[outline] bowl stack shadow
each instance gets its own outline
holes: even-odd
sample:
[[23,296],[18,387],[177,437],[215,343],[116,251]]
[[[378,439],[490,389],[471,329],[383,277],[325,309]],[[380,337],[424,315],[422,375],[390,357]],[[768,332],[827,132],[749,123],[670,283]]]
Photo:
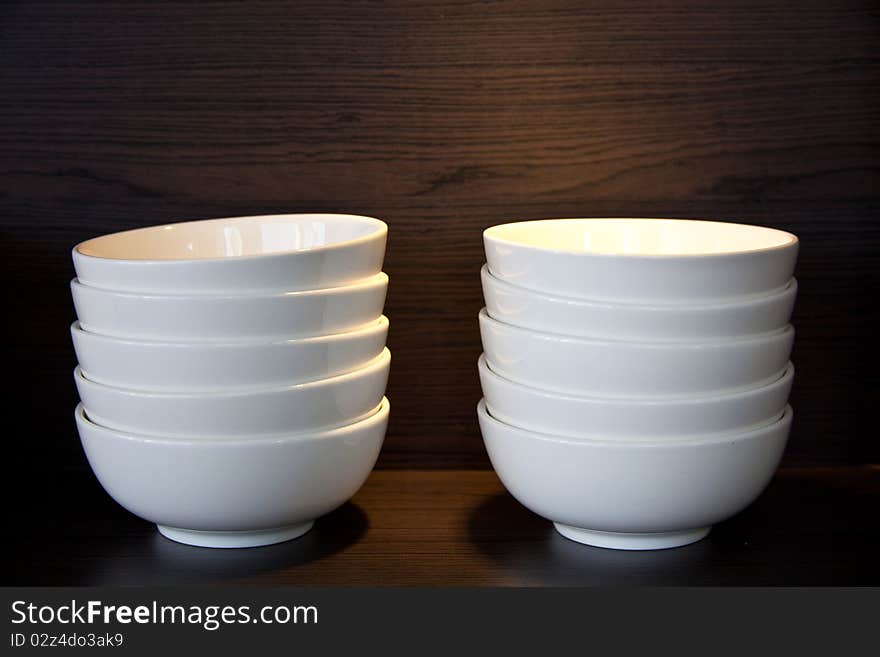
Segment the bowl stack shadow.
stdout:
[[793,413],[787,403],[795,370],[789,360],[795,332],[789,323],[797,291],[794,271],[798,246],[796,236],[774,229],[721,222],[656,219],[561,219],[498,225],[483,232],[487,263],[480,272],[486,307],[478,314],[483,348],[478,367],[484,397],[478,405],[478,420],[493,467],[509,492],[530,510],[552,521],[560,534],[577,542],[600,547],[637,550],[670,548],[701,540],[714,524],[735,514],[755,500],[773,476],[786,444]]
[[390,407],[384,395],[391,362],[386,342],[389,321],[382,315],[389,277],[382,270],[388,226],[376,219],[351,215],[302,214],[228,218],[158,226],[108,235],[81,243],[72,250],[77,277],[70,283],[78,320],[70,328],[79,363],[74,374],[81,401],[75,415],[81,441],[93,471],[107,492],[127,510],[157,525],[162,535],[179,542],[208,547],[250,547],[294,539],[310,529],[315,519],[346,502],[368,478],[383,443]]

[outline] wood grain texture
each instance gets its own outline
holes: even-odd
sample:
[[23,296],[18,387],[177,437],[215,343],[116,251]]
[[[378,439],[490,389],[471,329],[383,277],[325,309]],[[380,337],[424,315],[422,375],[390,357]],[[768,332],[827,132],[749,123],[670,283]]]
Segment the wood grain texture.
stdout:
[[873,521],[880,498],[880,467],[783,468],[759,500],[735,518],[716,526],[705,540],[679,549],[648,552],[624,552],[583,546],[558,536],[549,522],[529,512],[505,492],[494,473],[487,471],[375,471],[354,500],[322,519],[303,538],[273,546],[243,550],[212,550],[179,545],[161,537],[153,526],[119,508],[85,472],[66,477],[36,495],[32,510],[12,509],[10,521],[2,530],[8,558],[3,560],[5,585],[151,585],[197,583],[238,583],[273,586],[469,586],[842,585],[859,586],[880,585],[880,569],[876,557],[880,544],[880,531]]
[[[482,228],[509,220],[561,216],[676,216],[735,220],[790,229],[802,238],[794,361],[798,372],[792,403],[797,417],[788,463],[880,461],[878,442],[861,428],[877,388],[867,357],[878,312],[865,296],[877,290],[880,123],[880,19],[874,3],[854,1],[764,2],[333,2],[197,2],[11,2],[0,7],[0,222],[17,340],[12,366],[20,373],[14,431],[22,448],[14,461],[22,471],[40,471],[47,458],[60,467],[84,467],[79,447],[71,440],[74,357],[67,332],[73,313],[66,282],[73,275],[68,251],[79,240],[105,232],[177,220],[280,211],[346,211],[380,216],[391,226],[388,254],[392,421],[380,465],[390,467],[487,466],[473,411],[480,394],[476,373]],[[52,451],[33,440],[35,416]]]

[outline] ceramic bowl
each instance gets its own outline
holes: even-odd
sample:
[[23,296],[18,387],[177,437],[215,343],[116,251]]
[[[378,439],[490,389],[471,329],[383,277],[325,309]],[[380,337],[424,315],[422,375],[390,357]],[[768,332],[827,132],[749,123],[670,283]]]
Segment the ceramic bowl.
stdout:
[[761,294],[784,287],[793,276],[799,241],[793,234],[774,229],[730,223],[672,219],[557,219],[506,224],[489,228],[483,233],[488,266],[493,275],[515,285],[554,295],[615,302],[674,303],[717,303],[722,299]]
[[71,333],[77,357],[85,378],[98,383],[116,387],[163,392],[209,391],[256,386],[266,387],[286,385],[335,376],[357,369],[380,355],[385,346],[389,321],[384,317],[351,331],[329,335],[281,340],[256,340],[225,342],[184,342],[144,341],[116,338],[84,331],[77,321],[71,326]]
[[720,437],[665,441],[576,440],[527,431],[501,422],[488,413],[482,400],[478,406],[478,418],[491,463],[505,487],[519,502],[537,514],[552,521],[563,536],[588,545],[621,549],[659,549],[687,544],[703,538],[713,525],[745,509],[763,490],[775,472],[786,443],[792,417],[790,407],[779,421],[752,431]]
[[118,503],[137,516],[157,524],[161,533],[174,541],[208,547],[247,547],[274,543],[298,537],[310,529],[315,519],[343,504],[361,487],[374,465],[384,437],[389,414],[389,402],[383,399],[380,408],[359,422],[323,432],[245,440],[192,441],[181,438],[158,439],[109,429],[92,422],[80,404],[76,410],[76,422],[87,459],[103,487]]
[[651,398],[616,398],[563,395],[513,382],[492,371],[482,355],[477,363],[485,403],[492,416],[504,423],[532,431],[574,438],[595,438],[619,440],[673,439],[746,431],[775,422],[782,416],[787,403],[794,376],[794,368],[790,363],[782,376],[768,385],[729,394],[661,399]]
[[335,377],[281,387],[239,389],[219,392],[163,393],[138,391],[99,384],[84,377],[79,366],[75,369],[75,379],[81,400],[90,419],[107,428],[154,436],[203,438],[259,436],[269,434],[293,434],[348,424],[362,418],[378,406],[384,394],[390,366],[390,353],[386,348],[381,355],[362,368]]
[[780,377],[787,365],[795,333],[790,325],[780,330],[744,338],[717,341],[659,342],[639,342],[580,338],[536,331],[513,326],[491,319],[484,308],[479,316],[483,348],[490,367],[496,373],[515,382],[552,391],[578,395],[612,397],[657,397],[683,395],[705,395],[765,385]]
[[81,243],[73,249],[73,260],[77,276],[83,284],[111,290],[165,294],[224,294],[331,288],[374,275],[381,271],[387,235],[387,225],[378,219],[351,215],[321,214],[286,214],[278,215],[225,218],[148,227],[98,237]]
[[576,299],[550,295],[513,285],[492,275],[486,265],[481,269],[482,287],[488,313],[494,319],[520,327],[575,336],[635,340],[679,340],[731,338],[768,332],[784,327],[791,317],[797,292],[797,282],[793,278],[782,288],[765,294],[719,303],[683,304],[638,304]]
[[88,286],[75,279],[70,285],[78,318],[84,331],[116,337],[149,340],[187,341],[194,340],[283,339],[345,332],[378,319],[382,314],[388,283],[388,275],[381,273],[351,284],[332,288],[260,295],[156,295],[112,291]]

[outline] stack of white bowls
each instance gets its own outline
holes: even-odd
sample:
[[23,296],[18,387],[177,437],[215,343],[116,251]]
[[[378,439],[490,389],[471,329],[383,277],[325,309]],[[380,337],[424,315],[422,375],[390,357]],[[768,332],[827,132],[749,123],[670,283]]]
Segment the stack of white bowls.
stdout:
[[108,493],[130,512],[157,524],[162,535],[179,542],[210,547],[245,547],[279,542],[305,534],[317,518],[347,501],[369,476],[384,438],[390,407],[384,396],[391,356],[385,346],[389,322],[382,314],[389,279],[382,270],[387,232],[385,223],[368,217],[317,214],[229,218],[152,227],[108,235],[81,243],[72,251],[77,278],[70,284],[78,318],[71,330],[79,364],[74,375],[82,403],[76,409],[76,420],[84,449],[93,470]]
[[798,244],[795,236],[780,230],[719,222],[654,219],[566,219],[514,223],[487,228],[483,236],[488,265],[481,272],[486,307],[479,317],[484,352],[478,364],[484,398],[478,406],[479,423],[491,461],[504,486],[525,506],[553,522],[561,535],[584,544],[621,549],[656,549],[688,544],[705,536],[713,524],[730,517],[753,501],[771,479],[785,446],[793,415],[787,403],[794,372],[789,360],[794,334],[789,322],[798,286],[793,276]]

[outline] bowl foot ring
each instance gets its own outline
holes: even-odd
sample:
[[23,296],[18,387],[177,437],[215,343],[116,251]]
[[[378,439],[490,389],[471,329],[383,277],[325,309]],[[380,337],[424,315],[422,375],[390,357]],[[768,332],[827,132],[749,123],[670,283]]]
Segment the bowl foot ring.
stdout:
[[699,541],[709,534],[711,527],[707,527],[671,532],[647,533],[621,533],[584,529],[558,523],[554,523],[556,530],[563,536],[571,540],[587,545],[604,548],[624,550],[652,550],[665,549],[683,546]]
[[248,531],[205,531],[193,530],[157,525],[159,532],[168,539],[184,544],[202,547],[219,548],[240,548],[264,546],[291,540],[302,536],[312,528],[314,521],[309,521],[301,524],[264,530]]

